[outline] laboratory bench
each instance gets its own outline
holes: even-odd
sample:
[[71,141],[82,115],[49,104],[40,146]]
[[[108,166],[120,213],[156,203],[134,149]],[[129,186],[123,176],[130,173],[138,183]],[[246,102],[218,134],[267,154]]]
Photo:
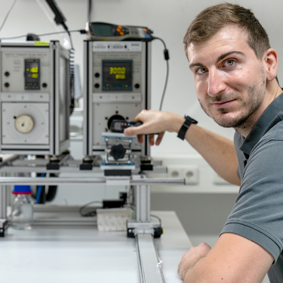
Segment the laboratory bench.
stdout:
[[[1,272],[1,282],[10,283],[18,282],[23,283],[54,283],[101,282],[105,283],[112,282],[134,283],[140,282],[135,238],[126,238],[126,231],[116,232],[104,232],[98,231],[96,225],[82,225],[78,226],[66,225],[35,225],[29,230],[19,230],[9,227],[4,238],[0,238],[0,244],[1,256],[0,260]],[[191,243],[180,222],[175,212],[167,211],[153,211],[152,214],[156,215],[162,219],[162,226],[165,232],[161,237],[154,240],[163,270],[165,281],[169,283],[182,282],[177,273],[177,268],[183,254],[191,247]]]

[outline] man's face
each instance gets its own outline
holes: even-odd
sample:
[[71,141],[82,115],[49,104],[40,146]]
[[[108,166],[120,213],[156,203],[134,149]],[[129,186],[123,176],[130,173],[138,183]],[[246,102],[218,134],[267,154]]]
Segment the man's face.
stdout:
[[199,101],[203,110],[219,124],[224,127],[233,127],[237,129],[245,129],[253,126],[261,114],[264,108],[263,102],[265,97],[266,87],[266,82],[263,61],[258,59],[253,51],[247,42],[248,37],[247,33],[237,26],[229,25],[221,30],[205,42],[199,43],[191,43],[188,48],[188,56],[190,64],[190,68],[193,73],[195,85]]

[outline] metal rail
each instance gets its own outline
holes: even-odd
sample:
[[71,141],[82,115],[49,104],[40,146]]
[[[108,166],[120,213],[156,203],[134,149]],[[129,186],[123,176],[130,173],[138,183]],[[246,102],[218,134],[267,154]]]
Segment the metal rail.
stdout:
[[137,254],[139,266],[140,282],[143,283],[152,283],[150,282],[159,283],[165,283],[165,280],[163,272],[163,266],[162,262],[159,257],[155,247],[153,238],[151,234],[136,234],[136,240]]
[[[77,178],[55,177],[38,177],[34,178],[28,177],[0,177],[0,186],[3,185],[39,185],[72,184],[103,184],[107,182],[107,178],[102,177],[100,178],[93,178],[81,177]],[[185,185],[185,179],[181,179],[169,178],[171,179],[163,178],[151,178],[147,179],[134,180],[129,179],[130,185],[141,185],[145,184],[150,185],[158,184],[171,185]],[[119,180],[119,177],[116,178]]]

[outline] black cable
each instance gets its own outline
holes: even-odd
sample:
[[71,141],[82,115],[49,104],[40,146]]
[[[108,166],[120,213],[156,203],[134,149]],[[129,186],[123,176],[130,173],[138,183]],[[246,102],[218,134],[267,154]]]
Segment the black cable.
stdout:
[[89,0],[88,3],[88,22],[91,22],[91,18],[92,8],[92,0]]
[[2,23],[1,28],[0,26],[0,31],[1,31],[5,24],[7,19],[13,8],[17,0],[14,0],[14,1],[8,12],[5,17],[3,22]]
[[163,110],[162,109],[164,99],[167,86],[169,74],[169,61],[168,63],[169,57],[169,50],[168,50],[164,41],[164,40],[158,37],[152,36],[153,39],[157,39],[161,41],[163,43],[164,47],[164,58],[166,61],[166,76],[163,92],[160,104],[159,111]]
[[[50,202],[54,200],[56,196],[58,187],[57,185],[49,185],[48,187],[48,191],[46,195],[46,202]],[[50,177],[58,177],[58,174],[50,173]]]
[[[90,202],[86,204],[81,207],[80,206],[79,212],[81,216],[86,217],[91,217],[96,216],[96,209],[92,211],[85,213],[83,213],[83,209],[85,209],[87,207],[91,204],[95,203],[99,203],[101,205],[102,203],[98,201],[93,201],[91,202]],[[102,206],[101,207],[102,209]]]
[[[55,34],[59,34],[66,33],[66,31],[61,31],[63,32],[54,32],[50,33],[40,34],[37,36],[46,36]],[[19,38],[26,37],[26,34],[24,35],[12,37],[0,38],[0,40],[16,39]],[[71,30],[73,31],[69,31],[69,33],[76,32],[80,32],[81,34],[85,33],[85,30]]]

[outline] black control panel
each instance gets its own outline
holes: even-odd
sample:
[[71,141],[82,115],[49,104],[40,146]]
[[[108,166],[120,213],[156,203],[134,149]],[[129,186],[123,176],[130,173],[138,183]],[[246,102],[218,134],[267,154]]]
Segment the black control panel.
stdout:
[[130,33],[128,28],[119,25],[115,25],[103,23],[92,23],[92,27],[94,35],[99,36],[121,36],[126,35]]
[[40,88],[40,59],[25,59],[25,90],[39,90]]
[[133,65],[133,61],[131,60],[102,60],[102,68],[103,72],[102,77],[102,90],[105,91],[132,91],[132,79]]

